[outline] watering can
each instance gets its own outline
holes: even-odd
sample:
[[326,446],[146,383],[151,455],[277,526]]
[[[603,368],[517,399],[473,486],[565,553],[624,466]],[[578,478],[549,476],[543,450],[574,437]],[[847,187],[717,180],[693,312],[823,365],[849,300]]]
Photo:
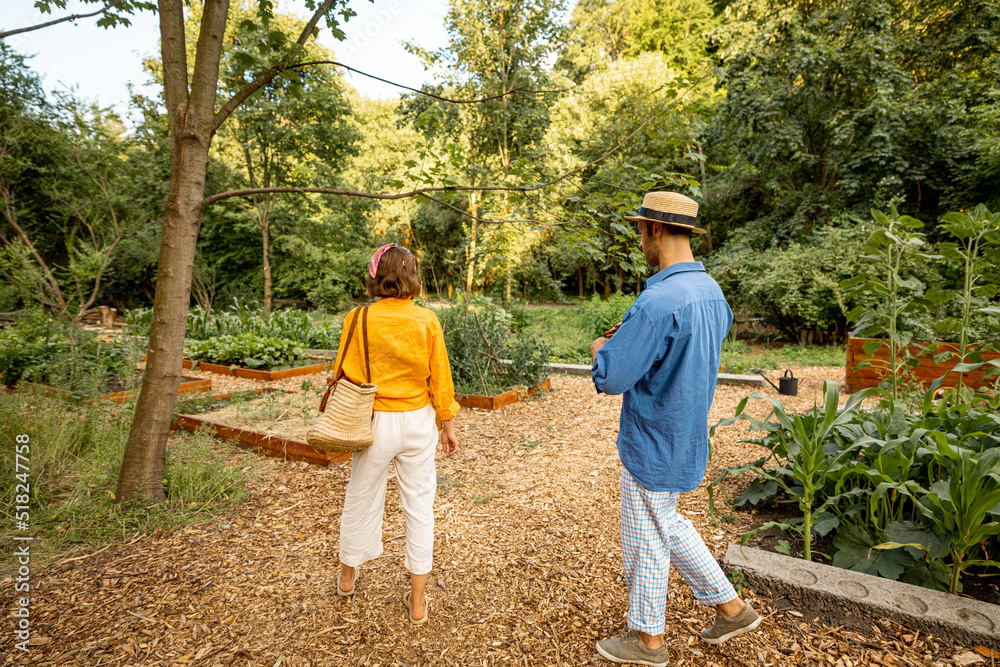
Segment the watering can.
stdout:
[[794,375],[790,369],[786,370],[783,376],[779,378],[778,386],[775,386],[764,374],[762,369],[752,369],[756,372],[782,395],[796,396],[798,380]]

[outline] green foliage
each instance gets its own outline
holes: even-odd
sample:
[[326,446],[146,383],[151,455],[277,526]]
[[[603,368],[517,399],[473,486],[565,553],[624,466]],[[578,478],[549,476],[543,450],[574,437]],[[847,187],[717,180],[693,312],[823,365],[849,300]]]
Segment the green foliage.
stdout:
[[589,348],[594,336],[590,335],[590,327],[584,323],[580,307],[554,307],[534,308],[528,311],[528,322],[524,328],[545,342],[551,349],[550,361],[562,363],[591,364]]
[[926,318],[928,310],[923,296],[925,285],[915,277],[904,275],[903,268],[907,259],[915,255],[928,259],[936,258],[921,252],[925,237],[920,231],[924,223],[908,216],[900,216],[893,206],[889,216],[872,209],[875,226],[865,246],[865,269],[856,277],[842,282],[840,286],[853,296],[868,296],[871,307],[857,306],[847,316],[857,322],[852,335],[887,338],[890,346],[888,369],[891,395],[894,400],[899,397],[900,376],[905,366],[916,364],[915,360],[900,354],[914,339],[916,332],[906,324]]
[[21,380],[48,385],[76,392],[101,394],[108,392],[110,380],[122,386],[131,384],[135,380],[138,351],[123,342],[109,343],[101,342],[96,333],[59,322],[39,311],[35,311],[20,319],[12,326],[0,330],[0,383],[9,385]]
[[492,395],[520,387],[533,387],[545,380],[550,352],[548,345],[527,331],[515,333],[513,329],[513,317],[486,297],[475,297],[459,305],[437,312],[443,328],[454,384],[458,393],[482,395]]
[[827,331],[843,342],[847,332],[847,313],[856,303],[847,296],[839,283],[854,276],[864,268],[860,255],[863,243],[856,229],[838,227],[817,231],[801,243],[797,242],[774,246],[760,252],[734,240],[709,261],[707,268],[719,283],[733,310],[766,317],[789,339],[798,342],[806,331]]
[[301,343],[293,340],[282,339],[250,332],[218,336],[202,341],[188,341],[186,352],[193,360],[226,365],[240,366],[255,369],[272,369],[293,364],[299,360],[302,354]]
[[[227,310],[207,310],[198,305],[189,310],[186,338],[193,340],[203,341],[220,336],[233,336],[243,334],[253,334],[257,336],[292,340],[302,347],[335,349],[339,343],[341,325],[337,323],[324,323],[317,317],[305,311],[290,309],[277,310],[268,315],[251,302],[235,299]],[[152,309],[134,309],[126,312],[126,329],[131,335],[147,336],[152,317]]]
[[804,236],[842,212],[899,204],[905,212],[934,219],[936,212],[996,198],[996,189],[985,182],[986,137],[995,136],[996,87],[992,77],[1000,64],[996,47],[1000,39],[1000,13],[993,2],[969,2],[958,8],[934,1],[824,0],[814,3],[762,0],[740,0],[727,6],[724,22],[713,35],[725,74],[726,97],[716,109],[707,144],[715,148],[721,175],[711,187],[728,199],[721,207],[726,213],[739,211],[739,217],[722,216],[726,225],[750,235],[756,248]]
[[[939,243],[938,250],[944,259],[959,264],[963,271],[963,283],[961,289],[954,290],[942,289],[929,292],[926,297],[935,304],[957,301],[961,307],[957,317],[941,318],[935,326],[936,332],[948,332],[951,340],[957,339],[959,345],[957,362],[962,363],[983,361],[982,353],[977,350],[969,359],[968,346],[974,317],[978,318],[979,340],[996,341],[1000,332],[996,326],[1000,315],[1000,309],[991,306],[1000,291],[1000,275],[997,271],[997,263],[1000,258],[1000,213],[992,213],[986,206],[980,205],[968,213],[952,211],[943,217],[943,228],[957,241]],[[962,384],[961,372],[958,384]]]
[[618,292],[613,294],[605,301],[597,297],[593,297],[581,304],[580,309],[581,317],[588,333],[595,338],[602,336],[615,325],[621,322],[626,312],[635,301],[635,296]]
[[189,512],[201,512],[208,511],[241,501],[248,493],[246,486],[249,471],[253,469],[252,455],[233,446],[220,446],[215,442],[211,429],[207,427],[195,433],[176,436],[172,447],[168,448],[164,469],[166,494],[170,503]]
[[[736,417],[720,420],[711,431],[744,419],[751,422],[751,430],[766,433],[755,441],[770,453],[748,465],[727,468],[712,485],[729,475],[755,471],[759,476],[735,502],[735,507],[772,502],[795,502],[803,516],[761,526],[744,536],[744,541],[771,524],[806,535],[804,525],[816,518],[816,533],[834,532],[834,565],[955,593],[961,590],[961,575],[969,569],[994,567],[1000,532],[1000,420],[996,413],[997,396],[976,394],[970,402],[958,403],[948,396],[934,404],[935,386],[928,393],[922,410],[913,412],[887,395],[878,409],[858,410],[862,396],[878,389],[854,394],[843,411],[836,412],[835,387],[825,393],[826,409],[796,416],[788,415],[778,400],[772,398],[773,412],[760,422],[743,414],[746,401],[740,404]],[[836,415],[829,429],[816,430],[817,417]],[[804,440],[803,433],[818,436],[804,448],[792,445]]]
[[[838,410],[839,388],[836,382],[823,382],[823,407],[816,405],[810,413],[789,416],[780,400],[767,398],[756,392],[741,401],[737,408],[735,417],[722,419],[710,429],[713,436],[717,427],[730,425],[740,420],[749,421],[751,431],[763,431],[769,434],[763,441],[771,452],[771,456],[739,469],[725,469],[713,485],[732,472],[740,474],[752,468],[760,474],[762,480],[772,483],[794,499],[802,513],[801,519],[767,523],[744,536],[744,544],[758,531],[774,526],[793,530],[803,536],[805,560],[811,560],[813,532],[824,535],[839,525],[839,520],[831,511],[837,504],[861,495],[861,490],[854,489],[822,498],[824,487],[843,474],[844,467],[851,463],[856,447],[846,447],[834,456],[828,456],[825,447],[826,441],[837,427],[849,422],[860,411],[862,401],[876,390],[868,389],[852,395],[844,408]],[[772,410],[762,422],[744,412],[749,398],[771,401]],[[772,457],[775,463],[766,465]],[[777,422],[767,421],[773,417]]]
[[37,76],[27,67],[26,58],[15,53],[8,44],[0,42],[0,143],[4,147],[0,162],[0,198],[5,210],[0,222],[0,273],[21,302],[43,306],[64,319],[77,319],[93,306],[105,288],[117,253],[140,233],[147,218],[133,198],[148,174],[148,165],[125,160],[123,122],[112,110],[76,99],[71,93],[59,92],[47,100]]
[[697,67],[708,56],[708,35],[718,21],[711,3],[703,0],[584,0],[576,3],[568,28],[567,42],[557,66],[563,67],[576,77],[583,76],[594,63],[612,62],[646,52],[661,52],[672,67],[690,69]]

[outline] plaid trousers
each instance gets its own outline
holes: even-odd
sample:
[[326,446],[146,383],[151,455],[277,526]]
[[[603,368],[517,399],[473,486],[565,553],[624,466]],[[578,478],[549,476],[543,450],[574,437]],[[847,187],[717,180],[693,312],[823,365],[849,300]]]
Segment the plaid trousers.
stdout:
[[737,595],[732,585],[689,520],[677,514],[676,509],[680,493],[674,492],[656,492],[644,489],[623,466],[622,471],[621,515],[623,562],[629,597],[628,623],[630,628],[652,635],[664,633],[669,569],[671,560],[693,591],[698,602],[707,605],[718,605],[735,599]]

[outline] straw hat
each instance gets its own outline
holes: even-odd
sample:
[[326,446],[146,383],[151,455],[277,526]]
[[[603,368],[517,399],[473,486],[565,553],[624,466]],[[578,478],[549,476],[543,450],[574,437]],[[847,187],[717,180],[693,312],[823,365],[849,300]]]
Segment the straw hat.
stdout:
[[683,195],[672,192],[650,192],[645,195],[638,216],[626,216],[627,220],[638,221],[643,220],[668,224],[689,229],[694,233],[707,234],[706,230],[694,226],[698,210],[698,203]]

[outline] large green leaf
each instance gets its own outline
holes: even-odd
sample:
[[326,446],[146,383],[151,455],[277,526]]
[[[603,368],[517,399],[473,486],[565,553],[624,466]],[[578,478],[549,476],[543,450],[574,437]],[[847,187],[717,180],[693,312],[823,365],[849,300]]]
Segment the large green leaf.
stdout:
[[[926,547],[929,557],[933,559],[943,558],[947,555],[949,550],[945,540],[939,533],[926,529],[911,521],[895,521],[888,524],[885,529],[885,537],[891,542],[907,544],[914,543],[920,544]],[[916,558],[920,558],[923,554],[922,550],[914,547],[906,547],[907,553]]]
[[888,550],[875,548],[875,543],[870,534],[863,528],[853,525],[845,525],[838,530],[833,542],[837,550],[834,556],[833,565],[838,567],[868,574],[876,575],[893,580],[897,580],[905,568],[913,564],[914,559],[902,548]]
[[[900,580],[906,583],[945,592],[949,592],[950,582],[950,572],[946,565],[940,560],[932,560],[929,565],[921,561],[906,569]],[[962,592],[962,586],[959,581],[958,592]]]
[[747,488],[733,503],[735,507],[742,507],[748,504],[757,505],[774,496],[778,489],[778,483],[775,481],[764,481],[760,479],[755,479]]

